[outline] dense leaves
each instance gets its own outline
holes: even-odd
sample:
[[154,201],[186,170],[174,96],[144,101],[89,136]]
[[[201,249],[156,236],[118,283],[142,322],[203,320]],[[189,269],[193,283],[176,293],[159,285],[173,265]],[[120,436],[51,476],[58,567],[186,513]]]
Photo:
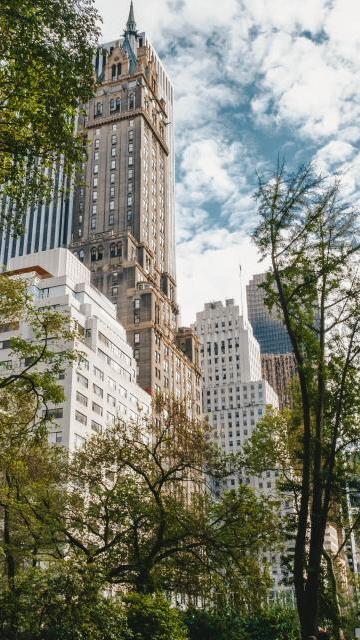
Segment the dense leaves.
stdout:
[[155,417],[136,423],[119,421],[104,432],[88,440],[87,446],[73,457],[67,470],[70,486],[66,499],[64,520],[59,521],[78,561],[95,563],[109,582],[122,585],[130,584],[141,592],[151,592],[158,589],[208,596],[214,588],[225,593],[229,590],[241,605],[255,606],[265,594],[269,583],[258,554],[270,544],[275,545],[278,537],[278,525],[271,502],[259,498],[246,486],[225,493],[222,499],[214,502],[206,488],[204,469],[214,462],[214,452],[207,442],[202,424],[188,417],[184,403],[173,400],[167,401],[157,398]]
[[91,0],[21,0],[2,0],[0,8],[0,183],[3,195],[9,199],[9,207],[3,211],[0,227],[9,221],[16,232],[21,231],[24,213],[29,203],[34,204],[49,196],[54,183],[55,165],[63,162],[66,175],[70,173],[71,167],[81,158],[83,144],[74,127],[79,105],[86,102],[94,93],[94,79],[92,63],[93,52],[99,35],[98,26],[98,15]]
[[293,608],[282,605],[275,604],[258,610],[256,614],[249,616],[240,616],[233,610],[223,611],[191,610],[186,614],[185,619],[189,632],[190,640],[299,640],[300,636],[297,616]]
[[[280,164],[271,179],[260,179],[256,196],[259,208],[260,222],[254,233],[254,239],[263,257],[270,258],[272,269],[264,286],[267,304],[282,317],[289,334],[296,359],[299,385],[298,402],[293,415],[282,415],[272,420],[275,427],[273,440],[280,462],[284,466],[286,455],[293,470],[293,488],[296,493],[298,511],[294,563],[294,581],[303,638],[316,634],[319,620],[319,601],[326,526],[342,511],[349,476],[346,470],[360,439],[359,419],[360,413],[360,281],[359,277],[360,233],[358,212],[341,199],[339,183],[316,174],[312,166],[301,167],[298,172],[289,175]],[[265,452],[270,423],[268,419],[268,424],[263,423],[254,440]],[[286,437],[278,441],[281,424]],[[339,639],[342,630],[335,629]]]

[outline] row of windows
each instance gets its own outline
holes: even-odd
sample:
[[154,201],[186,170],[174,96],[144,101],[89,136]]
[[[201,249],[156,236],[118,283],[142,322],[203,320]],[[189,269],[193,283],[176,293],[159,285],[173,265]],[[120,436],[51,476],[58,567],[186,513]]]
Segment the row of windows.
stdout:
[[[133,110],[135,107],[135,93],[130,93],[124,100],[119,97],[110,99],[109,106],[110,112],[118,111],[119,112],[125,110],[125,111],[129,110]],[[104,106],[102,100],[95,103],[94,113],[94,117],[98,117],[103,115],[103,108]]]

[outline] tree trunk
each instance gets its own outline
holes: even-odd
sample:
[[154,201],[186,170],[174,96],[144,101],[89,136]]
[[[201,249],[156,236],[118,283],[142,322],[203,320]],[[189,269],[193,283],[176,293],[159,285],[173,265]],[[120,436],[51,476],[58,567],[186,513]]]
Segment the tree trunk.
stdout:
[[330,554],[323,548],[323,555],[326,561],[327,565],[329,578],[332,592],[334,608],[334,613],[333,620],[334,628],[335,640],[345,640],[344,633],[342,629],[342,617],[341,610],[338,593],[337,582],[335,573],[333,560]]
[[10,515],[9,508],[6,506],[4,509],[4,515],[3,524],[4,528],[3,532],[4,546],[5,561],[6,573],[8,583],[8,587],[10,591],[14,591],[15,567],[15,560],[13,555],[11,551],[11,545],[10,522]]
[[147,594],[154,593],[155,587],[150,568],[146,566],[140,569],[135,582],[136,591],[142,594]]

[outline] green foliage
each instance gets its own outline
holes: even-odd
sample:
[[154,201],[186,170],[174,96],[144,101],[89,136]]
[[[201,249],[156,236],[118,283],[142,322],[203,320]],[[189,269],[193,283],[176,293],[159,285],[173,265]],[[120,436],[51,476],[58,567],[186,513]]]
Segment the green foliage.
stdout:
[[98,576],[89,568],[79,574],[70,563],[52,563],[47,569],[31,568],[22,571],[17,575],[14,590],[8,590],[4,584],[0,590],[0,636],[5,640],[85,640],[130,640],[132,636],[128,631],[124,607],[120,601],[101,593]]
[[[293,485],[297,501],[297,514],[294,562],[294,582],[303,638],[317,634],[319,619],[319,608],[325,532],[329,521],[341,521],[344,514],[343,503],[350,476],[347,472],[349,459],[360,443],[359,417],[360,411],[360,241],[359,213],[341,198],[339,181],[319,175],[310,164],[293,173],[287,172],[283,164],[279,163],[270,179],[260,178],[256,199],[258,204],[259,222],[253,236],[262,257],[270,259],[271,269],[263,286],[268,307],[276,311],[283,320],[290,337],[297,365],[298,393],[292,415],[279,414],[261,425],[253,440],[255,455],[257,444],[269,460],[272,455],[271,447],[287,450],[295,481]],[[279,440],[279,426],[284,425],[284,441]],[[269,426],[271,421],[275,427],[272,446]],[[340,609],[336,604],[335,618],[341,619]]]
[[80,104],[85,102],[93,95],[95,86],[92,62],[93,51],[99,36],[98,24],[99,16],[91,0],[23,0],[19,3],[14,0],[2,0],[0,7],[0,171],[0,183],[3,195],[9,198],[11,205],[8,213],[3,213],[0,226],[9,222],[16,233],[22,230],[23,217],[29,203],[38,203],[50,195],[54,179],[54,164],[63,158],[68,173],[83,154],[83,140],[75,131],[74,126]]
[[230,610],[223,612],[200,610],[191,610],[185,614],[185,621],[188,628],[190,640],[300,640],[299,627],[296,613],[293,609],[280,605],[271,605],[251,616],[239,616],[237,612]]
[[202,424],[188,418],[183,404],[175,400],[163,404],[157,419],[151,418],[143,423],[128,423],[120,421],[87,441],[87,446],[73,456],[67,471],[71,483],[66,499],[64,531],[77,562],[94,562],[111,583],[132,584],[134,589],[144,593],[162,590],[207,596],[216,588],[226,601],[228,591],[235,593],[239,606],[256,607],[270,586],[270,581],[258,559],[262,549],[278,542],[279,526],[272,501],[258,498],[249,487],[242,485],[238,490],[224,493],[222,499],[214,502],[206,489],[206,478],[202,470],[214,453],[209,451]]
[[125,599],[127,606],[127,620],[134,640],[187,640],[188,638],[186,627],[178,610],[171,606],[169,602],[160,594],[148,595],[133,594]]

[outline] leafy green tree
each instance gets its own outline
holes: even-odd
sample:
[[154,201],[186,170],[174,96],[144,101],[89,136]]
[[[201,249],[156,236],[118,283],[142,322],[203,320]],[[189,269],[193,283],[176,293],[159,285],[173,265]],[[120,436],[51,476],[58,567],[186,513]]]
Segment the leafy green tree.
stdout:
[[58,528],[66,537],[78,562],[95,563],[109,582],[130,587],[142,593],[160,590],[212,597],[214,590],[222,599],[234,598],[239,605],[256,608],[271,584],[259,559],[262,549],[277,543],[278,523],[271,503],[257,497],[247,486],[225,493],[221,500],[214,502],[207,490],[204,469],[208,470],[216,457],[207,443],[202,425],[187,417],[183,403],[158,399],[155,416],[141,422],[119,422],[87,441],[87,446],[72,457],[67,472],[69,483],[65,514],[59,517]]
[[93,95],[95,86],[92,62],[93,52],[99,36],[98,24],[99,16],[92,0],[29,0],[2,0],[0,8],[0,175],[1,195],[8,198],[10,206],[2,215],[0,227],[9,223],[16,233],[22,231],[24,214],[28,205],[39,203],[49,196],[54,183],[54,164],[64,162],[65,174],[70,175],[72,167],[79,161],[83,152],[82,138],[75,132],[74,124],[80,104],[85,102]]
[[[360,306],[359,253],[359,214],[341,200],[339,183],[317,175],[311,166],[301,167],[296,174],[287,174],[283,165],[279,165],[276,172],[269,180],[260,178],[257,196],[260,221],[254,233],[254,239],[263,257],[270,259],[272,268],[264,285],[268,307],[277,309],[288,331],[297,363],[299,390],[299,409],[295,434],[300,444],[296,458],[296,477],[298,481],[298,507],[294,561],[294,583],[303,640],[317,633],[325,530],[340,491],[346,488],[346,466],[343,460],[350,456],[359,442],[360,377],[359,372],[360,345],[359,340]],[[339,484],[339,476],[345,481]]]
[[188,633],[180,612],[175,608],[160,594],[146,595],[136,594],[132,594],[125,599],[127,606],[127,623],[132,634],[131,637],[135,640],[188,640]]
[[[25,564],[36,564],[42,554],[57,553],[57,542],[52,536],[53,528],[49,527],[48,497],[59,502],[60,496],[57,484],[59,464],[57,459],[63,456],[58,449],[51,448],[48,443],[48,430],[51,420],[47,410],[50,403],[56,405],[64,399],[63,389],[59,381],[59,373],[76,357],[74,353],[65,349],[72,334],[68,319],[50,310],[39,311],[34,305],[26,282],[2,275],[0,279],[0,331],[7,339],[2,340],[2,364],[0,375],[0,561],[7,591],[15,595],[17,574]],[[14,618],[9,624],[15,634],[16,625]],[[57,513],[61,507],[57,504]]]
[[294,609],[281,604],[272,604],[251,615],[240,615],[234,610],[217,611],[213,610],[189,610],[185,615],[185,621],[189,631],[190,640],[299,640],[300,633],[297,615]]
[[[120,599],[114,598],[102,592],[102,584],[97,575],[89,569],[80,573],[68,562],[53,562],[45,568],[25,567],[16,575],[16,589],[10,593],[5,584],[0,591],[0,636],[5,640],[62,640],[131,640],[132,636],[126,622],[126,611]],[[13,623],[14,619],[16,621],[15,630]]]

